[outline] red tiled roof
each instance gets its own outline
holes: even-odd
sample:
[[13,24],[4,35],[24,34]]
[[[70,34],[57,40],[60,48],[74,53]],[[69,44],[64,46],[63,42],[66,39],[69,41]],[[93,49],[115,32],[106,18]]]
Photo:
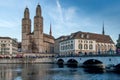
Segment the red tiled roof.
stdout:
[[0,39],[12,39],[9,37],[0,37]]
[[[114,43],[110,36],[108,35],[99,34],[86,32],[75,32],[77,33],[73,33],[73,37],[71,38],[80,39],[85,39],[96,40],[96,42],[107,43]],[[83,38],[82,36],[83,34]]]
[[53,39],[54,39],[54,37],[50,35],[44,33],[44,35],[42,36],[47,37]]
[[63,40],[72,39],[82,39],[95,40],[96,42],[107,43],[114,43],[110,36],[108,35],[97,34],[95,33],[84,32],[78,31],[80,32],[73,33],[67,37],[68,38]]

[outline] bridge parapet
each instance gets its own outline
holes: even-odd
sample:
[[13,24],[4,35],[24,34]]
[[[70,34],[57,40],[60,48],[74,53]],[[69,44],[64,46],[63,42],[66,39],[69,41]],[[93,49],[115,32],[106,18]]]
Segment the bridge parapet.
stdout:
[[57,58],[62,57],[113,57],[120,56],[120,54],[96,54],[92,55],[60,55],[56,56]]
[[54,59],[56,59],[56,63],[59,59],[62,59],[64,63],[62,64],[67,64],[67,62],[71,59],[72,61],[72,59],[77,61],[78,63],[78,65],[80,65],[84,63],[86,61],[93,59],[93,60],[97,60],[101,62],[102,62],[102,65],[103,63],[106,67],[110,65],[115,65],[113,66],[120,64],[120,54],[108,54],[110,55],[106,54],[108,55],[87,55],[73,56],[59,56]]

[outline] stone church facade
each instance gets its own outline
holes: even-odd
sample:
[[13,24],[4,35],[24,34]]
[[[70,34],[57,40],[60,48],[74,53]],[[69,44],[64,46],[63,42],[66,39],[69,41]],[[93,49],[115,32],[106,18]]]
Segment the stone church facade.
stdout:
[[34,29],[32,33],[31,30],[31,20],[29,16],[30,16],[29,10],[30,9],[26,8],[25,7],[24,16],[22,20],[22,52],[33,53],[53,53],[54,51],[54,37],[52,36],[51,25],[50,26],[50,30],[49,34],[47,34],[43,33],[43,19],[42,14],[41,7],[38,3],[36,10],[36,15],[34,17]]

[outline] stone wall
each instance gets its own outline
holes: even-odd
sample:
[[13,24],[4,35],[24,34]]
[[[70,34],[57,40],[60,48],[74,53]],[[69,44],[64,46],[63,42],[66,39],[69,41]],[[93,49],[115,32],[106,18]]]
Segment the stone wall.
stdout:
[[25,64],[23,63],[54,63],[54,58],[21,58],[17,59],[13,58],[15,59],[0,59],[0,64],[8,63],[12,64],[21,63]]

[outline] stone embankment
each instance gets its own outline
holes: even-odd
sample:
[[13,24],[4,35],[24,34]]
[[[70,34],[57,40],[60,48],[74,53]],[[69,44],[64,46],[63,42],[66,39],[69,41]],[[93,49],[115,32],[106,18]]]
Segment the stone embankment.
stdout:
[[17,63],[54,63],[54,58],[7,58],[9,59],[6,58],[4,59],[0,59],[0,64],[4,63],[8,63],[12,64]]

